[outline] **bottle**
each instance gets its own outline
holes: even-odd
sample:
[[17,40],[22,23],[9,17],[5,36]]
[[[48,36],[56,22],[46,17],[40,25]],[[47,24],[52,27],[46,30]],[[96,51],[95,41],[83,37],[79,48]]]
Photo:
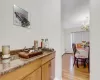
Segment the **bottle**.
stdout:
[[41,49],[43,46],[43,39],[41,39]]
[[38,50],[38,41],[36,40],[34,40],[34,50]]
[[49,44],[48,39],[45,39],[45,48],[49,48]]
[[41,48],[44,48],[44,39],[41,39]]

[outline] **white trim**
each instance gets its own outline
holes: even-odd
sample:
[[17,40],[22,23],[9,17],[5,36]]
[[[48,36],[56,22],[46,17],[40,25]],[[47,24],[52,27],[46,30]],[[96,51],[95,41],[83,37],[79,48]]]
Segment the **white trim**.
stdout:
[[63,79],[59,79],[55,77],[54,80],[61,80]]
[[51,75],[50,80],[54,80],[54,77],[52,76]]

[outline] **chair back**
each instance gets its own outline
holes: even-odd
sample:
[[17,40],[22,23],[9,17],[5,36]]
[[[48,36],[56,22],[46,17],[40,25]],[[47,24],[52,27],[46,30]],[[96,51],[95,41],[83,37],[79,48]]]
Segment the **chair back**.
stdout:
[[87,47],[89,47],[88,52],[88,72],[90,72],[90,45]]
[[72,46],[74,54],[74,56],[77,51],[76,46],[76,45],[77,44],[73,43]]

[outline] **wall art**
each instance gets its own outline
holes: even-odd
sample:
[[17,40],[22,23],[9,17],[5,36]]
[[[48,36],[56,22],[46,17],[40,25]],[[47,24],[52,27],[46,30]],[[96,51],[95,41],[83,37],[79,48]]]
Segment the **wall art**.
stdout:
[[13,11],[13,24],[17,26],[25,27],[26,28],[30,28],[29,14],[27,11],[15,5],[14,4]]

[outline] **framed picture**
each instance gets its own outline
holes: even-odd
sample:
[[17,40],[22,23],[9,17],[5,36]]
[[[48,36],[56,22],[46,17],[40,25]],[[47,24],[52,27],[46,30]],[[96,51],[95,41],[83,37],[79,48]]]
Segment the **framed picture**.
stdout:
[[26,28],[30,28],[29,14],[27,11],[15,5],[13,7],[13,24],[17,26],[20,26]]

